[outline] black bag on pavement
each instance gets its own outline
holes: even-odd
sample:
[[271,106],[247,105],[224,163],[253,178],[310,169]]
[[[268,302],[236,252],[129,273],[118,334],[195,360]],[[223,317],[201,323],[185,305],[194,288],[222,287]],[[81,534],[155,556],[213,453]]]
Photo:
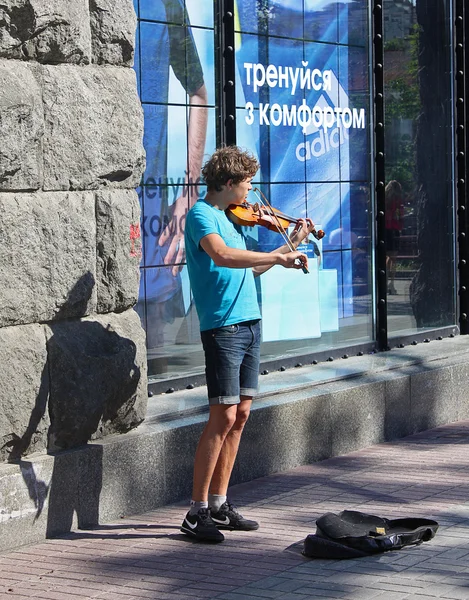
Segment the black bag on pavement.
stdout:
[[355,511],[345,510],[338,514],[332,513],[326,513],[316,521],[317,528],[315,534],[308,535],[304,541],[303,555],[312,558],[326,558],[341,559],[362,557],[393,550],[397,550],[409,545],[415,545],[431,539],[435,536],[438,528],[438,522],[429,519],[419,518],[404,518],[389,520],[384,518]]

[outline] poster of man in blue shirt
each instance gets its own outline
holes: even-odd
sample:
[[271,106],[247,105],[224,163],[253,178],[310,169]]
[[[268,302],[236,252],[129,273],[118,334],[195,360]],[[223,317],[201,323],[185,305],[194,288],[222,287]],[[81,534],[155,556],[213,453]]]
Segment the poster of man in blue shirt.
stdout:
[[[139,311],[145,322],[149,350],[168,344],[168,327],[177,319],[184,317],[186,308],[184,301],[181,274],[184,264],[184,225],[187,212],[201,194],[200,174],[207,138],[209,93],[186,4],[183,0],[139,0],[139,39],[137,72],[145,119],[144,143],[146,151],[146,167],[140,192],[142,212],[143,254]],[[204,18],[212,25],[213,17],[209,15]],[[213,57],[213,48],[204,51]],[[169,341],[174,341],[174,333],[169,336]],[[213,59],[208,67],[213,69]]]

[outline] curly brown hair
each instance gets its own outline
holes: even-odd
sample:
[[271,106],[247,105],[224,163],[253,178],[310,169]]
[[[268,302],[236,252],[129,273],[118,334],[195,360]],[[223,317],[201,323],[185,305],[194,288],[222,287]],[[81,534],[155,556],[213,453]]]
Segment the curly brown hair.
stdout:
[[234,184],[238,184],[246,179],[255,175],[259,168],[259,163],[252,153],[237,146],[225,146],[216,150],[204,165],[202,170],[202,174],[209,191],[221,191],[222,187],[231,179]]

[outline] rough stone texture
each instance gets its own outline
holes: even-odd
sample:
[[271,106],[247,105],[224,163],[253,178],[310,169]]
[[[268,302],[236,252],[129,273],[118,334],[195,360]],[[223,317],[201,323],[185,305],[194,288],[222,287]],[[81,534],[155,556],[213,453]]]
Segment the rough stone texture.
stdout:
[[[143,436],[138,434],[138,429],[124,436],[119,436],[119,444],[105,441],[102,446],[101,478],[102,482],[102,490],[99,503],[99,514],[101,521],[111,519],[115,515],[121,517],[134,513],[136,504],[142,510],[148,510],[157,503],[161,504],[165,503],[165,492],[167,488],[164,477],[154,477],[156,473],[164,473],[166,453],[163,433]],[[88,509],[87,514],[92,516],[92,511]],[[139,490],[137,498],[134,490]]]
[[114,67],[98,67],[44,66],[44,111],[45,125],[44,148],[44,190],[97,189],[104,187],[123,188],[135,188],[139,183],[144,164],[142,108],[136,92],[136,78],[134,70]]
[[147,398],[146,358],[144,337],[139,318],[135,311],[130,310],[119,315],[113,314],[85,318],[81,320],[63,321],[50,326],[48,345],[50,368],[50,394],[49,407],[51,422],[49,445],[50,450],[70,448],[111,433],[128,431],[143,421],[146,412]]
[[[282,403],[271,406],[263,406],[259,411],[257,404],[252,412],[243,434],[243,441],[233,472],[232,483],[254,479],[272,471],[280,471],[319,460],[330,456],[331,444],[330,398],[327,393],[317,397],[310,391],[305,393],[305,397],[294,402]],[[268,452],[259,452],[260,448],[270,447]]]
[[[141,248],[138,199],[135,190],[144,168],[143,115],[137,93],[135,72],[129,68],[133,59],[136,19],[131,0],[0,0],[0,361],[0,460],[18,460],[23,487],[7,506],[7,523],[19,511],[31,525],[39,521],[48,536],[75,523],[96,524],[101,487],[100,462],[92,451],[69,460],[64,454],[56,457],[51,475],[40,479],[33,464],[21,457],[35,452],[73,447],[108,434],[126,432],[145,418],[147,399],[145,339],[137,313],[128,309],[137,302]],[[97,313],[98,287],[101,311],[110,315],[83,318]],[[46,524],[42,512],[46,505],[50,509]],[[0,504],[0,523],[4,522],[4,506]],[[1,537],[15,530],[2,527]],[[0,502],[5,494],[0,476]],[[25,508],[25,497],[34,505]]]
[[[200,417],[185,418],[181,423],[179,427],[171,427],[165,432],[164,441],[164,455],[165,459],[164,464],[165,481],[164,489],[165,493],[162,504],[172,502],[175,498],[179,499],[191,496],[193,476],[193,458],[195,456],[196,448],[205,424],[205,419]],[[256,464],[261,457],[256,456]],[[193,457],[190,461],[187,457]],[[237,476],[233,473],[233,477]]]
[[331,400],[332,455],[340,455],[367,446],[384,441],[385,419],[385,383],[375,383],[361,386],[357,388],[353,386],[346,390],[336,392]]
[[410,416],[411,414],[411,400],[410,377],[395,375],[385,382],[385,438],[387,441],[396,439],[408,435],[412,432],[413,428]]
[[452,366],[446,366],[446,361],[441,361],[440,368],[429,370],[425,372],[416,372],[411,375],[411,386],[412,390],[411,405],[411,418],[414,432],[425,430],[449,422],[456,421],[458,417],[458,407],[456,402],[458,391],[455,387],[452,376]]
[[99,445],[89,445],[79,450],[57,453],[54,457],[53,468],[48,479],[48,494],[46,502],[47,520],[45,518],[46,536],[51,537],[65,530],[69,530],[73,527],[88,528],[99,523],[99,501],[102,488],[102,460],[103,448]]
[[91,22],[93,62],[99,64],[108,64],[132,66],[133,62],[135,45],[135,34],[137,22],[132,0],[90,0],[90,14]]
[[81,192],[69,193],[53,193],[23,194],[0,194],[0,290],[0,326],[38,322],[88,315],[96,306],[95,270],[96,266],[96,244],[94,194]]
[[33,73],[38,71],[33,66],[15,61],[0,60],[0,190],[35,190],[40,188],[42,184],[42,148],[41,143],[43,131],[42,91]]
[[[12,464],[4,463],[0,465],[1,472],[0,483],[0,551],[23,544],[35,543],[39,535],[43,540],[46,536],[46,521],[50,518],[47,504],[51,477],[55,457],[43,454],[36,454],[33,459],[22,460]],[[68,463],[69,468],[73,469],[69,452]]]
[[47,431],[49,424],[48,414],[46,409],[49,391],[47,364],[46,337],[43,325],[34,324],[25,326],[0,328],[0,363],[2,367],[0,371],[1,406],[0,417],[0,460],[22,456],[26,451],[30,453],[46,449],[47,443]]
[[469,387],[467,383],[469,380],[469,364],[462,362],[459,364],[452,365],[452,382],[455,392],[454,396],[451,400],[455,403],[457,410],[457,421],[469,419]]
[[[136,429],[124,435],[111,435],[75,450],[51,455],[37,454],[16,463],[0,465],[0,551],[44,539],[45,535],[65,533],[78,522],[85,526],[96,523],[99,511],[100,523],[190,497],[194,451],[207,418],[207,414],[185,417],[179,413],[172,421],[155,422],[148,419]],[[231,482],[246,482],[245,489],[255,489],[252,479],[281,471],[290,463],[321,460],[351,446],[369,446],[372,439],[382,440],[384,431],[391,431],[389,423],[401,420],[401,425],[392,432],[399,432],[408,422],[408,412],[414,404],[412,416],[420,417],[430,410],[428,403],[419,403],[419,387],[410,384],[417,374],[434,381],[453,367],[458,370],[458,377],[449,377],[440,401],[450,404],[460,392],[461,382],[468,359],[467,342],[461,339],[409,350],[427,354],[423,363],[409,366],[405,359],[400,367],[392,360],[384,371],[385,356],[370,359],[378,369],[350,379],[282,392],[277,390],[255,402],[242,439],[238,463]],[[421,502],[428,497],[428,490],[420,490],[413,483],[404,495],[401,478],[408,482],[408,458],[398,467],[393,451],[392,463],[385,468],[370,457],[369,450],[363,451],[363,460],[345,459],[343,469],[339,468],[340,458],[332,459],[337,497],[334,501],[343,508],[355,501],[357,472],[368,465],[370,469],[364,480],[364,503],[374,498],[380,503],[388,497],[393,508],[401,506],[407,511],[412,497],[421,516],[431,516],[430,508],[440,502],[438,490],[444,477],[460,479],[468,466],[444,454],[458,448],[467,457],[467,432],[460,439],[453,432],[446,437],[438,434],[430,442],[438,459],[429,461],[447,474],[431,479],[424,470],[417,468],[416,477],[437,492],[424,513]],[[329,492],[330,472],[324,472],[321,464],[299,468],[297,483],[303,485],[305,469],[314,469],[315,475],[312,484],[323,499]],[[429,447],[421,442],[424,434],[416,437],[416,445],[409,446],[407,441],[402,445],[418,466],[428,453]],[[62,347],[56,346],[56,356],[63,349],[65,353],[59,366],[66,369],[68,355],[75,361],[81,357],[69,344],[78,328],[70,327],[71,333]],[[100,356],[92,357],[92,334],[88,346],[88,365],[95,361],[98,373],[112,365],[112,356],[107,362]],[[303,516],[308,529],[314,524],[315,514],[311,506],[312,487],[303,490],[309,516]],[[273,519],[284,503],[282,495],[276,495],[265,504]],[[176,411],[192,391],[185,390],[169,395]],[[173,519],[164,519],[178,529],[183,512],[179,506]],[[396,402],[399,388],[404,393],[410,392],[410,401]],[[291,513],[298,526],[296,503],[299,495],[294,495]],[[385,453],[396,444],[387,443],[375,452]],[[457,500],[460,494],[467,500],[467,490],[460,490],[455,496],[452,488],[451,495]],[[155,539],[155,529],[137,532]],[[121,337],[130,337],[124,326],[119,329],[115,328]],[[454,344],[459,351],[448,357],[448,346]],[[56,329],[72,325],[73,321],[55,324]],[[85,394],[81,413],[89,412]],[[321,503],[315,510],[324,513],[329,509]],[[165,402],[164,396],[153,398],[152,403]],[[346,478],[353,485],[349,492],[344,485]],[[236,545],[240,532],[234,532],[232,540]],[[98,325],[102,329],[106,322],[100,316]],[[111,316],[115,324],[124,315]],[[274,533],[276,540],[280,531],[275,523]],[[129,320],[129,329],[134,328],[133,315]],[[77,368],[72,365],[71,370],[78,380]],[[201,403],[207,401],[201,392]],[[97,320],[83,319],[88,324]],[[86,359],[81,364],[86,369]],[[115,528],[109,534],[115,536]]]
[[88,0],[2,0],[0,7],[0,56],[11,58],[30,59],[45,63],[89,63],[91,56],[91,36]]
[[140,208],[137,193],[133,190],[114,190],[98,192],[96,196],[97,248],[97,309],[99,313],[120,312],[135,305],[138,299],[139,283],[139,265],[141,257]]

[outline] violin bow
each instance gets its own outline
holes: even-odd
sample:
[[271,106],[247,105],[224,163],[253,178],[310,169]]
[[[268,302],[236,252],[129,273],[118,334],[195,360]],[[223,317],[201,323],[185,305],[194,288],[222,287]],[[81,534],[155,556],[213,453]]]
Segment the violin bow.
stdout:
[[[252,191],[254,192],[260,201],[261,205],[262,205],[266,208],[268,213],[274,220],[278,231],[281,235],[285,242],[288,248],[292,251],[297,251],[290,239],[288,235],[275,212],[266,197],[258,187],[254,187]],[[307,268],[303,263],[302,269],[305,274],[309,273]]]

